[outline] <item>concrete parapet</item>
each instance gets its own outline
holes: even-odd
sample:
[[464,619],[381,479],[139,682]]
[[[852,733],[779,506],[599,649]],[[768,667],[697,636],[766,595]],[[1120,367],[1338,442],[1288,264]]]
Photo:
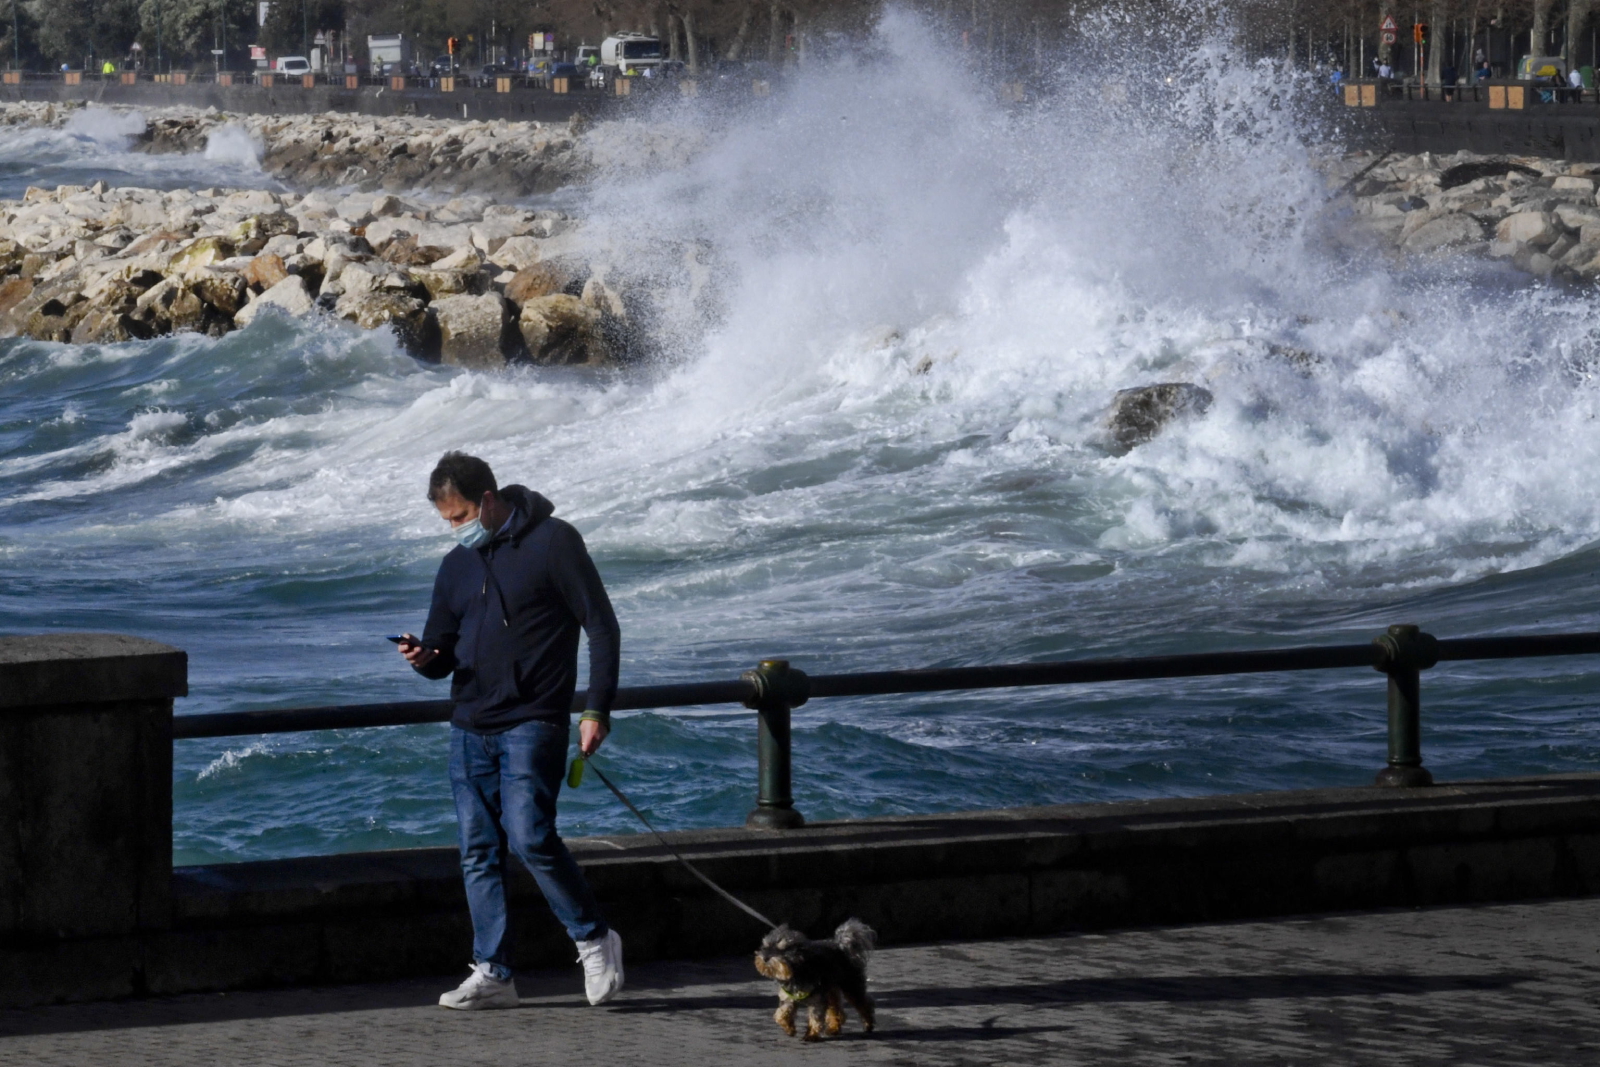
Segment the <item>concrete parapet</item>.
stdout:
[[[1005,810],[815,824],[784,833],[731,829],[672,834],[673,844],[711,877],[768,915],[820,934],[852,914],[875,926],[885,944],[1245,918],[1366,908],[1586,895],[1600,891],[1600,776],[1563,776],[1395,791],[1360,788]],[[174,930],[150,939],[146,974],[150,990],[168,992],[278,984],[355,981],[457,971],[468,959],[471,939],[455,852],[445,848],[181,868],[174,873]],[[749,952],[764,931],[707,891],[649,837],[619,836],[569,842],[636,961]],[[541,903],[531,880],[519,870],[510,883],[520,925],[514,936],[519,966],[570,964],[573,948]]]
[[[672,834],[672,844],[710,876],[766,914],[820,935],[850,915],[867,920],[886,944],[1274,916],[1393,906],[1503,901],[1600,893],[1600,774],[1458,783],[1406,790],[1355,788],[1015,809],[824,823],[781,832],[727,829]],[[469,959],[471,934],[455,850],[427,849],[171,868],[172,700],[186,691],[184,653],[135,638],[89,634],[0,639],[0,1006],[285,984],[365,981],[458,971]],[[694,879],[652,837],[616,836],[570,842],[633,960],[744,953],[765,933]],[[573,949],[521,870],[513,874],[515,964],[528,967],[572,962]]]
[[186,654],[150,641],[110,634],[59,634],[0,638],[0,957],[15,953],[10,966],[0,965],[0,1001],[83,995],[127,994],[138,988],[145,934],[167,928],[171,920],[171,725],[173,698],[186,692]]

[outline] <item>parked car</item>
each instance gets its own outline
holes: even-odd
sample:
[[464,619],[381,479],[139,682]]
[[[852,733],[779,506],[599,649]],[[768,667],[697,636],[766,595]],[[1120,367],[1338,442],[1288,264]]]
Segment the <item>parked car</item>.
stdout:
[[455,75],[460,73],[460,68],[451,55],[445,54],[435,57],[430,66],[429,74],[433,77],[443,77]]
[[290,76],[301,76],[312,72],[309,60],[302,56],[282,56],[275,59],[273,68],[274,72]]
[[467,78],[474,86],[493,88],[497,77],[515,77],[520,76],[521,72],[517,65],[508,63],[490,63],[466,73]]

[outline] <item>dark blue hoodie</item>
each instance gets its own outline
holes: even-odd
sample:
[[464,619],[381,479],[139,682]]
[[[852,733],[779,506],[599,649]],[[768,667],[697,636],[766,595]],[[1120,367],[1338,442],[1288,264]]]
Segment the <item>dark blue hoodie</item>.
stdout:
[[418,672],[436,680],[452,673],[453,724],[476,733],[498,733],[531,719],[559,719],[570,715],[576,684],[580,626],[589,637],[590,680],[586,707],[608,717],[618,684],[620,630],[603,584],[579,534],[571,525],[552,516],[553,507],[546,497],[513,484],[498,491],[499,498],[515,510],[506,528],[477,550],[458,546],[446,555],[438,571],[422,644],[440,653]]

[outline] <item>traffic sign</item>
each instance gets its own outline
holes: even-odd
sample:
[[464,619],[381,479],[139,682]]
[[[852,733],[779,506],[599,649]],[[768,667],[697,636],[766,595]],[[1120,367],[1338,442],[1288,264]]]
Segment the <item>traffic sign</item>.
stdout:
[[1382,44],[1392,45],[1396,43],[1398,35],[1394,32],[1386,31],[1381,34]]
[[1385,17],[1382,22],[1380,28],[1384,33],[1388,34],[1397,32],[1398,27],[1396,22],[1392,15]]

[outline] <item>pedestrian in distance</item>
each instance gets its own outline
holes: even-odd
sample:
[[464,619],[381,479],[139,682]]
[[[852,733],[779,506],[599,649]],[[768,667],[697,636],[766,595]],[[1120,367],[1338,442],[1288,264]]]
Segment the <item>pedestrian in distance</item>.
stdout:
[[548,499],[520,485],[499,486],[487,462],[462,452],[447,452],[430,474],[427,495],[458,541],[439,566],[424,634],[397,636],[400,654],[425,678],[452,678],[449,772],[458,818],[461,861],[474,934],[472,973],[458,988],[439,997],[442,1007],[467,1010],[517,1007],[518,997],[508,958],[505,871],[512,854],[530,870],[552,911],[576,944],[590,1004],[604,1003],[624,987],[622,940],[606,923],[588,883],[556,831],[556,804],[565,766],[581,629],[589,640],[589,688],[579,724],[580,750],[591,756],[606,739],[618,678],[620,630],[600,577],[578,531],[557,517]]

